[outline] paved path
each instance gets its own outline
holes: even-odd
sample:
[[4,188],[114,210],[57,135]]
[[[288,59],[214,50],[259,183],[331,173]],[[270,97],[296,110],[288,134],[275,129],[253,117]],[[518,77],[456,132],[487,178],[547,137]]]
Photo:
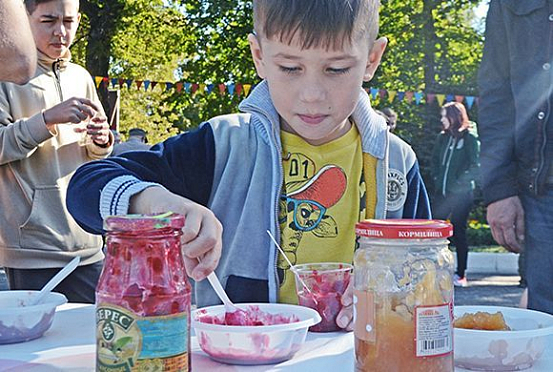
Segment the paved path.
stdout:
[[463,288],[455,287],[455,305],[489,305],[514,307],[518,306],[523,289],[518,287],[520,277],[516,275],[479,274],[468,275],[468,286]]
[[[486,305],[509,306],[513,307],[518,306],[519,300],[523,290],[518,287],[519,277],[514,275],[482,274],[473,274],[472,276],[468,276],[469,280],[469,286],[455,289],[455,305]],[[0,269],[0,290],[8,290],[6,278],[3,269]]]

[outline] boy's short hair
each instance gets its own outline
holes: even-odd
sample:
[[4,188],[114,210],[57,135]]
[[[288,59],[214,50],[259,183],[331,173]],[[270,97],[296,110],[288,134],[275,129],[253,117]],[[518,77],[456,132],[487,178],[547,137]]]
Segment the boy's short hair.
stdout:
[[[39,4],[46,3],[53,1],[56,1],[54,0],[24,0],[24,3],[29,14],[33,14]],[[77,3],[77,7],[79,7],[79,0],[75,0]]]
[[301,48],[306,49],[314,47],[321,47],[327,49],[340,49],[344,43],[350,43],[357,38],[365,37],[371,46],[378,33],[379,12],[380,0],[253,0],[254,26],[256,33],[269,39],[275,39],[290,44],[297,34],[299,38]]

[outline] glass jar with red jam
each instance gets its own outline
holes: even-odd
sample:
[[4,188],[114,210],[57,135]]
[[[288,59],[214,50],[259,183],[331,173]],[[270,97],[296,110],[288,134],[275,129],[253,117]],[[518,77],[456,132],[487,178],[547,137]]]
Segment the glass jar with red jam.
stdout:
[[445,372],[454,370],[453,347],[453,280],[454,258],[448,247],[448,239],[452,234],[452,225],[444,221],[434,220],[365,220],[355,225],[359,243],[354,258],[354,313],[355,371],[374,371]]
[[180,240],[184,219],[182,215],[166,213],[161,215],[132,215],[107,217],[104,228],[107,232],[105,264],[96,291],[96,322],[97,348],[96,371],[190,371],[190,322],[191,288],[186,275]]

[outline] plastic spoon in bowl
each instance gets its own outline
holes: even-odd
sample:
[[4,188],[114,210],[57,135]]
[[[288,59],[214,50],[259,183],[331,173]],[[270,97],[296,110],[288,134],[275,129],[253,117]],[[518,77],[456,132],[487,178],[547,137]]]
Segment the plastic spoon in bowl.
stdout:
[[230,299],[223,288],[218,278],[214,272],[213,272],[207,276],[209,282],[223,303],[225,307],[225,325],[247,325],[249,320],[248,313],[245,311],[237,307]]
[[80,261],[80,257],[76,256],[51,279],[47,282],[45,286],[41,289],[37,296],[32,299],[29,305],[36,305],[60,283],[64,279],[71,273],[73,272],[78,265]]

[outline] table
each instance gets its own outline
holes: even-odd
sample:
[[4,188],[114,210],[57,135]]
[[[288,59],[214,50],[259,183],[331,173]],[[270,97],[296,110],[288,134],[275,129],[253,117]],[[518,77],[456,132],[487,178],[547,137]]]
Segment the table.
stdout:
[[[95,369],[95,346],[94,305],[75,304],[70,303],[59,307],[52,326],[41,338],[24,343],[0,345],[0,372],[19,372],[90,371]],[[254,366],[237,366],[221,364],[210,359],[200,349],[196,338],[192,337],[191,347],[192,351],[192,363],[194,371],[233,372],[252,372],[271,371],[275,372],[338,371],[353,371],[354,367],[353,346],[354,348],[353,333],[308,333],[307,340],[303,347],[291,360],[274,365]],[[553,340],[550,339],[544,355],[529,371],[545,372],[553,371]],[[456,372],[465,371],[457,368]]]

